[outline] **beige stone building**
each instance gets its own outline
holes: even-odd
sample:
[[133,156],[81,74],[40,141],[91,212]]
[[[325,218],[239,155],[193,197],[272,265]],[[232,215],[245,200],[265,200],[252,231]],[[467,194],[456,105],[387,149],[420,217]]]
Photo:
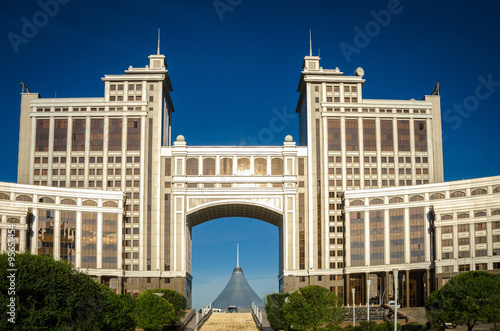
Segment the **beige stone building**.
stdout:
[[[9,219],[18,217],[19,250],[29,248],[33,253],[54,255],[56,259],[67,258],[63,246],[63,214],[68,207],[77,216],[69,224],[75,236],[71,261],[120,293],[136,294],[147,288],[173,288],[190,298],[192,280],[191,227],[213,219],[232,216],[249,217],[268,222],[279,228],[279,291],[292,291],[309,284],[320,284],[345,297],[352,287],[362,288],[363,277],[374,277],[404,262],[406,270],[420,273],[418,299],[408,301],[410,305],[420,305],[427,292],[442,282],[444,266],[430,252],[429,237],[416,246],[404,240],[403,262],[376,255],[372,260],[362,257],[372,239],[364,218],[356,224],[349,215],[354,207],[349,201],[366,199],[376,192],[386,206],[388,197],[395,192],[415,192],[427,198],[428,192],[454,183],[443,183],[440,101],[439,95],[424,96],[423,100],[376,100],[363,98],[364,72],[359,67],[353,76],[345,76],[339,69],[329,70],[321,68],[319,56],[305,56],[298,86],[299,135],[297,142],[288,135],[281,146],[199,147],[189,146],[183,136],[171,137],[173,107],[170,95],[172,88],[164,55],[157,54],[149,56],[149,65],[143,68],[128,68],[123,75],[106,75],[103,79],[105,97],[56,99],[41,98],[37,93],[23,93],[21,101],[18,184],[0,184],[3,246]],[[499,201],[495,187],[481,184],[486,190],[488,199]],[[409,193],[397,193],[404,198],[404,209],[423,204],[407,198]],[[39,208],[46,209],[40,196],[52,198],[49,212],[35,213]],[[432,223],[424,218],[422,232],[429,232]],[[116,249],[105,239],[112,234],[116,240]],[[440,206],[457,201],[445,196]],[[53,221],[42,217],[54,209]],[[21,205],[26,209],[14,215],[15,207]],[[118,215],[118,208],[123,215],[116,220],[108,214]],[[17,200],[20,195],[30,196],[31,200]],[[75,204],[61,203],[70,198]],[[387,241],[381,249],[387,254]],[[423,207],[428,212],[432,204]]]

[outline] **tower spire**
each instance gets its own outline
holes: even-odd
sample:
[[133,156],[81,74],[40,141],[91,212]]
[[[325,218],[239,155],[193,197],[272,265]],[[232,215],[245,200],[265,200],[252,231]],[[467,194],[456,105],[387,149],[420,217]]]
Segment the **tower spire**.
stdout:
[[237,243],[237,266],[239,269],[239,243]]
[[309,56],[312,56],[312,37],[311,30],[309,30],[310,38],[309,43],[310,41],[310,51]]
[[157,51],[157,55],[160,55],[160,28],[158,28],[158,44]]

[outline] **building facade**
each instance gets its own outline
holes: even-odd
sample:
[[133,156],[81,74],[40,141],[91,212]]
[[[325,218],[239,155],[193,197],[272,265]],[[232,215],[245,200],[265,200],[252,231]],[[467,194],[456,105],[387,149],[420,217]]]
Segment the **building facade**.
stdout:
[[[359,287],[359,301],[362,294],[362,280],[404,263],[412,271],[419,272],[419,284],[426,284],[425,293],[429,292],[443,268],[430,252],[428,239],[416,244],[404,241],[405,251],[394,260],[385,255],[387,242],[377,243],[380,251],[370,260],[364,255],[371,240],[365,210],[362,219],[351,218],[351,192],[369,195],[375,192],[424,191],[444,182],[439,95],[424,96],[423,100],[376,100],[363,98],[364,72],[359,67],[353,76],[344,76],[340,69],[328,70],[320,67],[320,57],[305,56],[298,86],[299,141],[287,136],[281,146],[253,147],[190,147],[183,136],[172,139],[171,128],[174,109],[170,96],[172,89],[165,57],[159,54],[149,56],[149,65],[143,68],[128,68],[123,75],[107,75],[103,78],[104,98],[43,99],[36,93],[23,93],[21,100],[18,185],[2,183],[0,205],[3,226],[8,226],[12,205],[26,204],[23,216],[17,213],[20,250],[28,248],[37,254],[51,254],[57,259],[66,259],[62,246],[64,236],[62,214],[66,207],[76,214],[74,252],[71,261],[78,267],[122,293],[136,294],[148,288],[173,288],[191,298],[191,231],[194,226],[213,219],[235,216],[255,218],[276,225],[279,230],[279,291],[292,291],[310,284],[325,286],[347,300],[351,287]],[[103,256],[107,232],[116,234],[116,252]],[[40,200],[45,191],[51,200],[55,220],[46,219],[45,205]],[[413,201],[404,201],[406,208],[419,208],[420,218],[432,206]],[[31,191],[31,200],[22,202],[18,198],[20,188]],[[123,216],[107,229],[109,214],[118,215],[118,208]],[[494,187],[489,187],[486,195],[498,202]],[[61,206],[61,201],[72,199],[77,204]],[[430,223],[424,219],[423,234],[430,230]],[[53,237],[39,238],[49,228]],[[408,305],[421,305],[420,295]],[[98,228],[83,230],[89,221]],[[2,228],[2,246],[7,231]],[[95,251],[87,251],[88,240]],[[86,201],[94,201],[96,205],[85,205]]]

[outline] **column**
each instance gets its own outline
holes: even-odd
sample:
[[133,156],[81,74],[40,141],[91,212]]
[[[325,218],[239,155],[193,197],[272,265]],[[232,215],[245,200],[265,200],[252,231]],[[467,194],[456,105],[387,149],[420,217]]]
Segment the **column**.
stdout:
[[426,279],[426,287],[425,296],[424,300],[425,300],[429,297],[430,293],[430,270],[428,269],[426,269],[425,277]]
[[118,293],[116,294],[123,294],[123,277],[119,276],[118,279],[118,287],[117,291]]
[[389,300],[389,272],[386,271],[385,273],[384,280],[385,293],[384,298],[384,303],[387,303]]
[[406,270],[405,279],[406,277],[406,284],[405,288],[406,294],[406,302],[405,307],[410,307],[410,293],[409,289],[410,281],[410,271],[408,270]]
[[[349,300],[350,286],[349,288],[350,280],[350,274],[346,274],[345,277],[345,282],[344,293],[345,299],[344,301],[347,307],[349,304]],[[352,303],[352,300],[351,301]]]

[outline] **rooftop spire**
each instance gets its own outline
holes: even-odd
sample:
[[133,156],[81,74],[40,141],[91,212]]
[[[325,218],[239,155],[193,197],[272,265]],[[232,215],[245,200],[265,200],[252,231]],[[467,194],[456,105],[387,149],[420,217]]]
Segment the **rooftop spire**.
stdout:
[[158,44],[157,51],[157,55],[160,55],[160,28],[158,28]]
[[239,243],[237,243],[237,266],[239,269]]
[[310,38],[309,43],[310,41],[310,51],[309,56],[312,56],[312,37],[311,30],[309,30]]

